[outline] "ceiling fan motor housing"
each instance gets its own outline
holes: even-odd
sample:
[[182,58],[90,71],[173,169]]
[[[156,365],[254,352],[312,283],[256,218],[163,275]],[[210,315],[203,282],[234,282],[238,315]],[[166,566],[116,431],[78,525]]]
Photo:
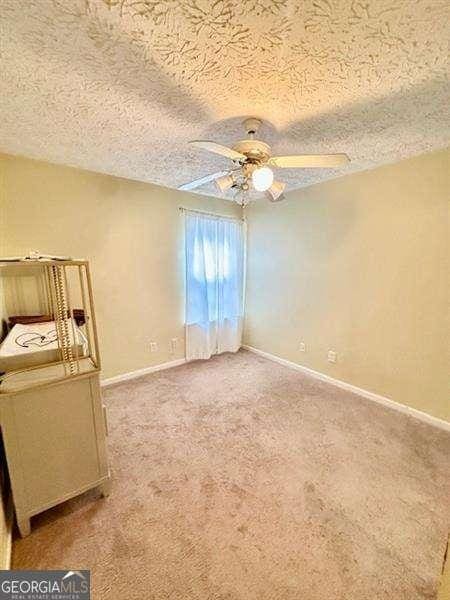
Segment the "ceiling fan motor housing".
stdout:
[[269,159],[271,154],[271,150],[269,145],[259,140],[248,139],[237,142],[232,149],[243,154],[247,157],[247,161],[251,163],[258,164],[264,163]]

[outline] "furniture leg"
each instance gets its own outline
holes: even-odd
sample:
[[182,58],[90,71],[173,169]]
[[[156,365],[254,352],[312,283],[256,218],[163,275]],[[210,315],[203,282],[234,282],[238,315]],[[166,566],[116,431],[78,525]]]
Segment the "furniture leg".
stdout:
[[111,491],[111,479],[109,478],[108,480],[101,484],[98,488],[100,491],[102,496],[106,498],[107,497],[110,495]]
[[29,535],[31,532],[30,518],[17,518],[17,524],[19,531],[21,537],[23,538]]

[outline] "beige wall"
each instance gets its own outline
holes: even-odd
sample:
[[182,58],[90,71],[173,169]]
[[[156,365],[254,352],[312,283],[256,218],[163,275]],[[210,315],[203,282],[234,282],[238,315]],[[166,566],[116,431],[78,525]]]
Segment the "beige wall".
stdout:
[[[448,256],[447,243],[447,216],[449,151],[435,153],[363,173],[352,175],[289,194],[284,204],[261,203],[246,210],[249,224],[246,343],[440,417],[450,419],[447,391],[446,301]],[[0,210],[8,227],[0,242],[4,254],[27,253],[31,248],[50,253],[64,253],[91,260],[105,378],[184,356],[183,333],[183,231],[179,205],[237,215],[238,207],[228,202],[169,190],[160,187],[15,157],[1,157]],[[338,363],[332,364],[325,359],[328,348],[338,352]],[[170,352],[169,344],[173,336],[181,340],[175,355]],[[149,352],[149,342],[155,340],[159,346],[158,353]],[[306,342],[307,353],[299,352],[299,341]]]
[[[104,378],[184,357],[184,301],[183,220],[179,205],[226,214],[240,214],[238,206],[227,201],[167,189],[156,186],[21,158],[2,156],[0,166],[3,171],[3,192],[1,197],[7,230],[2,251],[9,255],[23,254],[36,250],[46,253],[66,254],[91,261],[94,291],[103,363]],[[173,338],[179,338],[178,350],[171,354],[169,341]],[[150,340],[158,343],[158,352],[150,353]]]
[[[448,242],[449,158],[448,149],[373,170],[344,177],[289,194],[285,202],[278,204],[262,203],[248,209],[248,270],[245,343],[450,421],[448,393],[448,336],[447,306]],[[336,365],[326,361],[327,349],[334,349],[339,356]],[[299,352],[300,340],[306,343],[307,352]]]

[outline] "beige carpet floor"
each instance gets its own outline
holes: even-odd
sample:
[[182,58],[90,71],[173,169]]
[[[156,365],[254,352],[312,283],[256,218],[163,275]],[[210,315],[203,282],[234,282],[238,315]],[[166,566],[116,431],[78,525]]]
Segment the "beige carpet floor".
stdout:
[[192,363],[109,388],[103,393],[109,410],[110,455],[114,478],[112,494],[107,500],[92,492],[32,519],[32,535],[13,544],[13,568],[91,568],[95,600],[413,600],[435,598],[449,523],[450,435],[411,418],[242,350],[236,355],[222,355],[206,362]]

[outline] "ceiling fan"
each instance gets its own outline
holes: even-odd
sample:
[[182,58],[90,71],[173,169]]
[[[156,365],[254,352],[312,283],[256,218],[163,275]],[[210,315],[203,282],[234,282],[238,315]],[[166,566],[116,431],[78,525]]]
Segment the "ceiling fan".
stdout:
[[341,166],[349,162],[349,157],[344,153],[328,154],[281,156],[271,157],[271,147],[264,142],[254,138],[262,123],[258,118],[247,118],[243,124],[248,138],[238,142],[231,148],[222,145],[212,141],[196,140],[188,142],[190,145],[229,158],[233,163],[230,168],[203,177],[182,185],[177,189],[184,190],[191,190],[213,181],[220,192],[224,193],[230,189],[235,191],[234,200],[243,205],[247,204],[248,192],[252,189],[265,193],[273,203],[284,199],[283,194],[286,184],[279,181],[274,180],[273,168],[332,168]]

